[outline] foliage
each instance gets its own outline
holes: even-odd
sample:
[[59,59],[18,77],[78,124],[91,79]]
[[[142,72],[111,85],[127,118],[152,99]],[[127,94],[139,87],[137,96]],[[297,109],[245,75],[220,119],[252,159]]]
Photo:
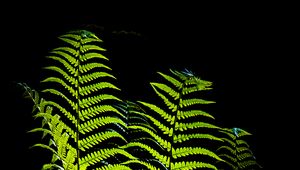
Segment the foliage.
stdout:
[[[63,42],[63,46],[56,48],[47,56],[50,64],[44,68],[47,76],[41,83],[46,87],[41,91],[42,99],[40,93],[32,89],[25,84],[21,84],[24,88],[27,95],[34,103],[33,109],[34,117],[41,119],[42,127],[34,128],[29,132],[42,132],[42,137],[49,140],[45,143],[38,143],[32,146],[45,148],[51,152],[52,158],[43,165],[42,169],[81,170],[90,169],[106,170],[111,169],[171,169],[218,169],[219,163],[228,163],[227,157],[218,151],[231,147],[223,144],[231,140],[230,144],[239,141],[234,138],[225,138],[217,136],[221,131],[230,134],[228,130],[218,127],[213,116],[203,110],[201,106],[207,105],[215,102],[199,98],[202,91],[211,90],[211,82],[203,80],[190,71],[186,70],[182,71],[170,70],[171,75],[158,72],[164,82],[151,82],[150,84],[161,103],[154,104],[144,101],[133,101],[122,99],[121,90],[115,85],[116,77],[112,75],[111,69],[108,65],[109,59],[102,54],[106,51],[100,47],[102,41],[93,33],[83,30],[69,32],[58,38]],[[239,158],[243,160],[248,157],[245,146],[238,149],[246,152],[240,155],[234,154],[235,159]],[[242,136],[242,132],[237,129],[233,133],[233,137]],[[240,165],[248,166],[252,162],[234,161]]]
[[218,163],[220,163],[222,168],[227,169],[239,170],[248,169],[257,169],[262,168],[257,162],[255,157],[253,153],[250,148],[249,144],[245,141],[245,137],[251,135],[250,133],[242,129],[238,128],[235,127],[230,129],[226,128],[221,129],[220,131],[223,135],[222,140],[226,143],[224,144],[218,148],[218,155],[225,161],[221,162]]

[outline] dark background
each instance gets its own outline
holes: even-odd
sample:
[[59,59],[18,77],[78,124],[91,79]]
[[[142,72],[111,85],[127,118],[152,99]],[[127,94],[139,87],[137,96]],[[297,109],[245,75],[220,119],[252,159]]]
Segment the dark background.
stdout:
[[[215,116],[218,125],[226,127],[239,127],[253,134],[249,139],[251,147],[254,152],[259,163],[265,168],[270,167],[279,156],[273,153],[274,149],[273,141],[279,141],[284,131],[279,123],[275,123],[283,114],[287,114],[287,109],[282,107],[286,101],[281,97],[288,89],[287,80],[285,72],[287,67],[287,52],[286,41],[289,22],[280,11],[262,7],[243,6],[239,8],[206,8],[201,6],[182,10],[171,8],[154,9],[133,11],[129,9],[111,11],[103,7],[92,12],[87,12],[79,10],[68,11],[52,9],[48,10],[41,9],[37,10],[11,10],[7,17],[3,13],[2,28],[2,34],[4,46],[2,46],[1,76],[4,86],[2,92],[4,99],[1,120],[4,131],[3,137],[5,154],[4,164],[10,165],[11,169],[31,169],[40,167],[42,157],[39,151],[28,149],[33,144],[40,140],[25,132],[36,127],[30,112],[32,106],[30,101],[22,98],[22,90],[14,84],[18,82],[25,82],[34,88],[39,88],[39,83],[42,73],[40,69],[44,57],[59,41],[56,37],[70,30],[81,28],[92,30],[104,41],[103,47],[107,49],[106,55],[111,61],[111,65],[125,96],[133,100],[141,99],[145,100],[153,94],[148,81],[155,81],[158,77],[157,71],[167,72],[169,68],[181,70],[186,68],[191,70],[202,78],[214,82],[213,90],[205,98],[216,101],[216,104],[211,105],[210,113]],[[18,15],[12,14],[19,11]],[[17,159],[17,163],[13,163]]]

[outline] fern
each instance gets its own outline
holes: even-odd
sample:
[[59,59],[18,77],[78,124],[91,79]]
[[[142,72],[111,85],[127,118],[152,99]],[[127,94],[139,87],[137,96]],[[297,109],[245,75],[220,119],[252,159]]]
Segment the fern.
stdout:
[[228,129],[229,128],[224,128],[219,131],[224,135],[223,140],[225,144],[219,147],[218,150],[218,155],[224,160],[223,162],[219,162],[220,166],[228,169],[228,168],[236,170],[243,169],[257,169],[262,168],[257,162],[252,151],[250,149],[248,143],[243,139],[247,136],[251,135],[250,133],[242,129],[238,128],[234,128]]
[[[34,118],[42,119],[42,126],[29,131],[42,133],[42,138],[47,137],[49,143],[37,143],[32,147],[40,147],[49,151],[52,155],[51,160],[43,165],[42,169],[81,170],[91,169],[104,170],[122,169],[126,170],[137,169],[147,169],[151,170],[164,169],[172,170],[177,169],[216,169],[224,165],[232,169],[243,169],[255,166],[259,167],[248,144],[243,137],[251,134],[239,128],[227,129],[221,128],[214,124],[215,118],[200,107],[215,102],[198,98],[202,91],[211,90],[212,83],[201,79],[189,70],[180,71],[170,70],[171,75],[158,72],[165,82],[150,82],[155,94],[161,99],[161,104],[154,104],[143,101],[133,102],[121,99],[119,95],[120,89],[114,84],[116,77],[111,74],[111,68],[106,64],[110,60],[103,55],[105,49],[99,46],[103,41],[89,31],[81,30],[77,31],[71,31],[59,37],[64,45],[51,51],[47,57],[50,64],[44,68],[49,74],[41,81],[45,87],[41,94],[24,84],[19,84],[24,87],[27,97],[33,101]],[[225,137],[216,136],[220,131]]]
[[[47,58],[53,61],[53,64],[44,68],[51,73],[51,77],[46,77],[42,82],[47,86],[51,87],[43,90],[45,98],[41,104],[35,104],[35,107],[44,105],[52,109],[55,114],[51,115],[40,110],[35,117],[43,117],[46,121],[49,127],[35,128],[31,132],[41,131],[45,134],[50,134],[50,141],[49,145],[41,144],[34,145],[52,150],[53,158],[50,164],[45,164],[43,169],[50,169],[54,167],[60,167],[64,169],[86,169],[91,166],[100,164],[108,159],[116,160],[112,162],[119,162],[114,158],[118,155],[122,155],[129,159],[137,159],[127,152],[121,149],[115,148],[117,146],[122,145],[127,143],[123,133],[126,129],[125,116],[110,104],[122,101],[112,92],[121,90],[112,83],[116,78],[107,71],[112,70],[104,62],[109,60],[101,54],[105,49],[101,48],[98,44],[101,40],[91,32],[84,31],[73,31],[59,37],[67,45],[53,50]],[[120,141],[113,145],[109,144],[116,138]],[[99,150],[95,148],[104,148]]]
[[[173,76],[158,72],[168,83],[150,83],[156,93],[165,105],[159,108],[157,105],[141,101],[138,102],[147,110],[146,113],[140,114],[147,118],[155,128],[160,135],[152,134],[155,132],[147,132],[165,150],[158,153],[146,147],[144,148],[153,155],[157,159],[163,163],[170,169],[186,169],[205,168],[216,169],[216,168],[211,160],[218,160],[222,161],[223,160],[212,151],[200,145],[199,146],[195,145],[195,141],[200,144],[200,141],[213,141],[216,143],[223,141],[211,133],[207,133],[207,131],[216,131],[220,128],[213,124],[214,117],[207,113],[199,109],[199,105],[204,104],[209,104],[214,102],[201,99],[196,95],[199,92],[210,89],[211,82],[202,80],[192,74],[170,70]],[[200,120],[205,117],[211,120],[203,121]],[[203,162],[199,161],[203,157]],[[145,129],[144,129],[144,131],[150,131]]]

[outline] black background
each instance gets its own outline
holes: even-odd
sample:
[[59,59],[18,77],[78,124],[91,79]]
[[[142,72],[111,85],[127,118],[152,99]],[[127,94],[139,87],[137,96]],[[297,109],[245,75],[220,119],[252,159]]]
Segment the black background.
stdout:
[[[286,101],[282,96],[288,90],[286,68],[291,69],[287,66],[288,50],[286,46],[289,27],[288,17],[282,14],[279,9],[272,9],[272,7],[242,6],[238,8],[232,7],[212,6],[208,8],[201,6],[172,8],[168,6],[160,8],[147,7],[147,3],[139,8],[121,8],[109,10],[104,6],[99,7],[99,10],[82,10],[91,5],[83,4],[76,10],[70,10],[51,8],[47,10],[47,3],[44,8],[38,8],[14,9],[3,15],[2,26],[2,35],[3,39],[1,69],[4,99],[1,120],[4,131],[3,137],[5,154],[4,164],[10,165],[11,169],[35,169],[39,167],[42,157],[39,151],[28,149],[33,144],[40,140],[25,132],[35,127],[35,122],[30,113],[31,103],[22,97],[22,90],[15,86],[15,82],[25,82],[38,89],[39,79],[42,74],[40,68],[44,63],[42,58],[59,42],[56,37],[70,30],[81,28],[93,30],[98,36],[104,40],[103,47],[107,49],[106,57],[110,58],[112,67],[125,96],[133,100],[141,99],[145,100],[153,94],[148,81],[155,81],[158,77],[157,71],[167,72],[169,68],[180,70],[186,68],[191,70],[202,78],[214,82],[213,90],[205,98],[216,101],[211,107],[210,113],[215,116],[218,125],[226,127],[241,127],[254,135],[248,139],[259,163],[266,168],[271,165],[278,156],[273,154],[274,147],[271,141],[279,141],[283,131],[280,123],[274,123],[289,111],[282,107]],[[274,159],[269,160],[274,155]],[[14,163],[16,159],[18,163]]]

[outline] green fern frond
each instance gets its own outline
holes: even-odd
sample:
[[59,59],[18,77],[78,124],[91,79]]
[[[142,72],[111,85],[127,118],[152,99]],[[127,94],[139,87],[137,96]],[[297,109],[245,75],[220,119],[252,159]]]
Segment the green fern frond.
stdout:
[[250,146],[249,145],[245,140],[237,139],[236,142],[238,145],[244,145],[249,148]]
[[99,95],[93,96],[85,98],[81,100],[79,100],[79,104],[80,108],[85,109],[83,108],[88,108],[93,105],[94,105],[103,101],[109,100],[113,100],[120,101],[122,100],[117,97],[113,95],[107,94],[101,94]]
[[186,107],[198,104],[210,104],[215,103],[214,101],[210,101],[204,100],[202,99],[195,98],[191,99],[188,99],[180,100],[179,107],[180,105],[180,108]]
[[246,168],[252,166],[259,166],[256,161],[252,160],[246,160],[248,161],[240,162],[238,163],[239,167],[244,168]]
[[81,158],[80,159],[80,166],[88,166],[93,165],[101,161],[110,157],[116,156],[118,154],[122,155],[128,158],[129,159],[137,159],[137,158],[133,156],[129,153],[122,149],[116,148],[112,148],[110,149],[101,149],[97,151],[90,153],[85,156]]
[[163,139],[158,135],[153,132],[147,128],[145,128],[141,126],[129,126],[129,129],[139,129],[148,134],[155,140],[164,148],[168,150],[166,151],[170,151],[171,149],[171,143],[166,140]]
[[180,99],[179,98],[180,94],[179,93],[168,86],[164,84],[160,83],[151,83],[150,82],[151,86],[155,86],[155,87],[160,89],[167,93],[174,98],[174,100]]
[[78,75],[78,71],[73,67],[75,66],[73,66],[67,62],[67,61],[60,57],[56,56],[49,56],[46,58],[52,59],[59,62],[59,63],[63,64],[63,65],[66,69],[71,75],[76,76]]
[[65,42],[66,42],[76,48],[80,47],[80,42],[78,41],[72,40],[74,39],[67,38],[63,36],[59,37],[59,39],[63,40]]
[[63,98],[63,99],[67,101],[69,105],[74,109],[72,110],[76,110],[78,106],[78,104],[71,100],[65,95],[59,91],[55,89],[46,89],[41,92],[46,92],[51,93]]
[[52,170],[54,168],[60,170],[65,170],[62,166],[52,163],[48,163],[50,164],[44,164],[42,168],[42,170]]
[[126,145],[121,147],[122,148],[124,149],[132,147],[137,147],[145,150],[151,154],[154,158],[161,162],[165,165],[168,166],[169,164],[169,157],[161,154],[154,149],[147,145],[142,143],[136,142],[131,142]]
[[233,141],[227,138],[220,138],[225,142],[226,142],[230,144],[230,148],[231,147],[235,148],[236,147],[236,143]]
[[161,93],[153,86],[152,86],[156,93],[164,102],[172,112],[176,112],[177,110],[177,105],[173,103],[165,96]]
[[79,118],[83,121],[87,120],[96,116],[102,113],[109,112],[113,112],[120,116],[121,118],[125,119],[125,116],[116,109],[110,105],[99,105],[91,107],[90,107],[86,109],[81,110],[79,113]]
[[147,103],[148,102],[137,101],[140,103],[154,111],[164,119],[168,121],[172,126],[174,123],[174,121],[173,121],[175,118],[175,116],[173,116],[157,106],[153,104]]
[[199,168],[203,168],[217,170],[217,167],[212,164],[202,162],[192,161],[191,162],[185,161],[181,161],[183,162],[179,162],[171,163],[171,169],[174,170],[190,170]]
[[81,40],[82,45],[83,44],[87,44],[93,42],[104,42],[102,40],[97,37],[97,39],[93,38],[88,38],[90,37],[86,38],[85,38]]
[[[66,50],[56,49],[58,50],[54,50],[49,53],[54,54],[55,54],[62,57],[68,61],[69,63],[75,67],[77,67],[79,63],[77,59],[69,54],[68,54],[67,50]],[[76,51],[72,51],[72,53],[76,53]],[[70,49],[71,51],[71,48]]]
[[109,77],[115,79],[116,79],[115,77],[110,74],[103,72],[97,72],[89,74],[79,77],[79,82],[84,83],[86,83],[99,78],[105,77]]
[[180,147],[182,148],[172,149],[172,154],[173,158],[178,159],[176,158],[184,157],[192,155],[205,155],[213,158],[220,161],[223,161],[220,157],[213,152],[207,149],[199,147]]
[[[101,59],[108,60],[108,58],[103,55],[99,53],[89,52],[91,53],[87,53],[79,56],[79,59],[83,62],[84,62],[91,59]],[[106,66],[106,67],[104,66],[102,67],[109,69],[110,71],[110,68]],[[90,64],[92,64],[91,62]]]
[[69,32],[65,34],[60,36],[59,38],[71,38],[77,40],[77,41],[81,39],[82,38],[81,35],[75,34],[74,33],[76,32],[71,33],[73,32]]
[[184,74],[183,74],[180,72],[179,71],[170,69],[170,72],[179,78],[181,81],[182,82],[186,81],[186,80],[190,78],[188,77]]
[[82,45],[84,46],[80,46],[80,52],[85,53],[92,50],[102,51],[106,51],[106,50],[96,45],[90,44],[85,45],[87,44]]
[[[142,116],[144,116],[146,117],[159,129],[165,134],[171,136],[173,135],[173,129],[170,128],[165,125],[153,117],[147,114],[142,113],[138,113]],[[149,103],[143,102],[139,102],[142,104],[146,106],[147,106],[155,111],[159,114],[165,119],[172,124],[175,124],[171,121],[176,117],[169,115],[161,109],[154,105]]]
[[113,138],[119,138],[117,139],[122,140],[127,143],[126,139],[120,134],[118,132],[114,131],[106,131],[104,132],[98,133],[94,135],[89,136],[83,139],[79,140],[79,149],[83,150],[81,151],[85,151],[85,150],[93,147],[93,146],[98,144],[105,140]]
[[35,147],[39,147],[43,148],[52,152],[53,154],[58,155],[57,151],[49,146],[44,144],[38,143],[39,144],[34,144],[31,148]]
[[[223,158],[223,160],[226,160],[224,159],[229,160],[234,163],[237,162],[237,158],[235,157],[233,157],[227,154],[222,154],[218,155],[218,156]],[[225,161],[226,163],[229,161]]]
[[54,66],[50,66],[48,67],[44,67],[44,69],[51,70],[61,74],[70,84],[75,86],[76,88],[78,85],[78,81],[72,76],[71,76],[63,70],[58,67]]
[[238,147],[237,150],[238,153],[243,153],[247,152],[253,155],[253,152],[248,148],[250,147]]
[[69,85],[63,80],[59,78],[53,77],[49,77],[42,81],[43,82],[54,82],[59,84],[65,88],[71,95],[77,99],[78,98],[78,94],[77,94],[75,89]]
[[157,73],[159,74],[168,81],[172,84],[179,89],[182,89],[183,87],[183,83],[182,83],[176,79],[168,75],[164,74],[160,72]]
[[79,65],[79,71],[80,73],[84,73],[88,72],[93,69],[97,68],[101,68],[99,69],[103,68],[109,70],[111,70],[111,68],[101,63],[89,63],[85,64]]
[[[218,148],[219,156],[224,159],[226,164],[234,169],[244,169],[248,168],[253,165],[257,165],[260,169],[261,168],[257,163],[254,158],[253,153],[250,149],[248,143],[241,138],[245,136],[251,135],[250,133],[242,129],[238,128],[234,128],[228,129],[229,128],[224,128],[219,132],[221,132],[227,136],[221,139],[223,139],[229,145],[225,145]],[[248,164],[244,162],[248,162],[249,161],[252,163]]]
[[121,90],[120,89],[116,87],[116,86],[111,83],[107,82],[100,82],[98,83],[89,85],[81,87],[81,89],[79,86],[79,94],[83,96],[86,96],[92,93],[93,92],[103,89],[108,88],[117,90]]
[[191,140],[192,139],[207,139],[215,141],[224,141],[218,137],[216,137],[212,135],[208,134],[195,133],[193,134],[184,134],[174,135],[174,143],[180,143]]
[[[65,58],[70,61],[70,63],[71,63],[75,66],[77,66],[76,63],[78,63],[77,59],[74,59],[79,57],[77,56],[81,55],[78,53],[80,52],[75,49],[68,47],[59,47],[54,49],[49,53],[53,53],[60,54],[60,56]],[[69,53],[71,55],[73,56],[65,55]],[[72,61],[70,60],[74,60],[74,62],[71,62]],[[63,53],[58,53],[61,52]]]
[[208,123],[200,122],[184,123],[180,123],[176,122],[175,125],[175,130],[184,131],[190,129],[200,128],[204,128],[219,129],[219,127]]
[[201,110],[196,110],[180,111],[180,110],[176,113],[178,113],[177,116],[178,120],[185,119],[193,117],[200,116],[208,117],[214,119],[216,119],[213,116],[208,113]]
[[121,119],[113,117],[100,117],[98,118],[92,119],[84,122],[84,123],[79,126],[79,132],[83,134],[87,133],[85,132],[90,132],[102,126],[109,124],[116,124],[116,123],[121,125],[125,127],[126,127],[126,123],[124,123]]
[[70,113],[72,112],[67,111],[65,108],[54,102],[50,101],[45,101],[46,104],[55,108],[56,108],[62,113],[75,125],[77,121],[75,116]]
[[135,159],[133,160],[129,160],[125,162],[122,163],[122,165],[126,165],[134,163],[135,164],[139,164],[146,167],[147,169],[152,170],[157,170],[159,169],[149,163],[147,163],[147,162]]
[[131,168],[125,165],[117,164],[109,164],[104,166],[103,166],[99,168],[94,169],[96,170],[133,170]]
[[222,150],[223,149],[229,151],[232,155],[236,155],[236,150],[235,149],[225,145],[220,147],[216,150]]
[[185,95],[196,92],[199,92],[205,90],[210,90],[213,88],[204,87],[206,88],[201,88],[197,86],[192,86],[194,87],[187,87],[182,90],[182,94]]

